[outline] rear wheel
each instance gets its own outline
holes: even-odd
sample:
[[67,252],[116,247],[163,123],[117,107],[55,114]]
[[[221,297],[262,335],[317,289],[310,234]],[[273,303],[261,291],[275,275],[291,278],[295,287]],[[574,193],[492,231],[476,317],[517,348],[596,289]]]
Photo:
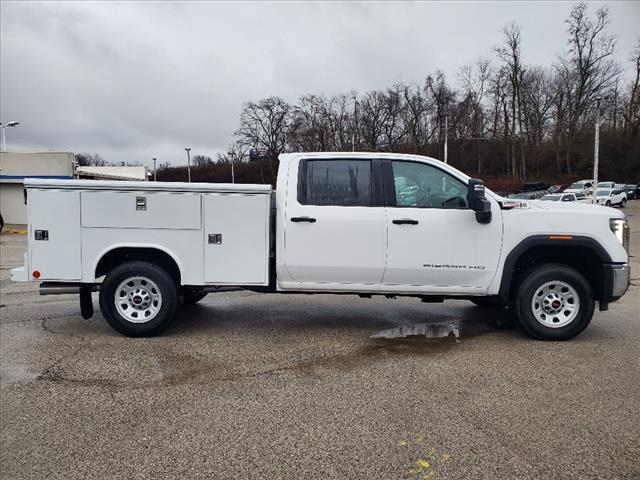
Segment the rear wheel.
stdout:
[[167,328],[175,316],[178,298],[176,284],[169,274],[162,268],[154,264],[146,262],[135,261],[122,264],[108,273],[100,289],[100,305],[101,311],[107,322],[116,330],[125,335],[134,337],[151,336],[157,335]]
[[611,207],[611,202],[607,200],[605,204],[607,207]]
[[560,264],[545,264],[534,267],[526,273],[519,285],[512,301],[512,307],[519,323],[528,334],[540,340],[567,340],[573,338],[585,329],[592,319],[595,304],[589,283],[578,271],[571,267]]

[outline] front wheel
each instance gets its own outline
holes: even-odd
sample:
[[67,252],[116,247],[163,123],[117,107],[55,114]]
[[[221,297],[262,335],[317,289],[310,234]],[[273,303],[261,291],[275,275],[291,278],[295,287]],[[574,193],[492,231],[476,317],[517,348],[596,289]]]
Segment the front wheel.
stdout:
[[611,207],[611,203],[610,201],[606,201],[605,206],[610,207]]
[[626,206],[627,200],[625,199],[623,199],[620,204],[620,207],[623,208]]
[[519,285],[515,296],[512,302],[512,307],[520,324],[527,333],[535,338],[542,340],[567,340],[576,336],[587,327],[593,316],[595,304],[590,285],[580,272],[570,266],[559,264],[544,264],[533,268],[527,272]]
[[156,336],[167,328],[175,316],[178,299],[177,287],[174,281],[166,271],[155,264],[139,261],[134,261],[120,265],[109,272],[100,288],[100,308],[103,315],[109,325],[122,334],[133,337]]

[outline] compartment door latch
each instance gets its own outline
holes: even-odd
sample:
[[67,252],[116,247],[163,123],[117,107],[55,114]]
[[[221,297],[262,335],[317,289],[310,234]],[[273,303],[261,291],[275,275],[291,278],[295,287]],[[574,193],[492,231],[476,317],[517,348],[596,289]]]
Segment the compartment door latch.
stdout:
[[136,198],[136,210],[139,211],[146,211],[147,209],[147,201],[146,197],[138,196]]
[[208,243],[211,244],[215,244],[217,245],[222,244],[222,234],[218,233],[214,234],[208,234]]

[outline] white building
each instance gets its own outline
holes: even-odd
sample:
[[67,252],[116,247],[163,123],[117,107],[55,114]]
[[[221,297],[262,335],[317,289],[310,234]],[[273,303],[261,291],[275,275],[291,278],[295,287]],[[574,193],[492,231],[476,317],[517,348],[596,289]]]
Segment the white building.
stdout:
[[24,201],[23,182],[25,178],[72,179],[75,156],[72,152],[31,152],[27,153],[11,152],[0,152],[0,212],[6,224],[27,224],[27,209]]

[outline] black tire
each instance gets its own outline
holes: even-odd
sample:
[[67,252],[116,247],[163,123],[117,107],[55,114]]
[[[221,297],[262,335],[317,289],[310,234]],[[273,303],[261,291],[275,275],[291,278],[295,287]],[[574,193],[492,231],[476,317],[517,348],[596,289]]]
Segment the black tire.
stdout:
[[620,207],[623,208],[626,206],[627,201],[628,200],[624,199],[620,202]]
[[[510,307],[520,325],[528,334],[537,339],[559,341],[572,339],[583,331],[589,324],[593,316],[595,305],[590,284],[576,269],[562,264],[543,264],[532,268],[524,274],[518,286]],[[533,298],[539,288],[555,282],[563,283],[550,288],[565,288],[561,285],[571,286],[578,298],[579,304],[575,317],[566,324],[562,325],[563,319],[566,312],[559,312],[559,319],[553,315],[547,315],[546,321],[551,324],[557,320],[561,326],[555,327],[547,326],[537,319],[534,310]],[[567,304],[574,304],[570,300]]]
[[194,305],[195,304],[206,297],[208,293],[198,289],[188,288],[183,289],[183,305],[186,306]]
[[605,206],[610,207],[611,207],[611,203],[610,201],[606,201]]
[[[105,319],[112,328],[127,336],[134,337],[145,337],[158,335],[166,329],[175,317],[178,301],[178,290],[174,280],[163,268],[148,262],[135,261],[122,264],[110,271],[101,286],[99,298],[100,308]],[[152,319],[138,323],[131,321],[121,314],[115,304],[116,295],[123,296],[117,290],[128,279],[136,279],[141,277],[151,281],[157,288],[153,288],[148,294],[159,295],[160,301]]]
[[486,309],[500,309],[505,307],[507,305],[500,298],[492,297],[478,297],[470,300],[477,306]]

